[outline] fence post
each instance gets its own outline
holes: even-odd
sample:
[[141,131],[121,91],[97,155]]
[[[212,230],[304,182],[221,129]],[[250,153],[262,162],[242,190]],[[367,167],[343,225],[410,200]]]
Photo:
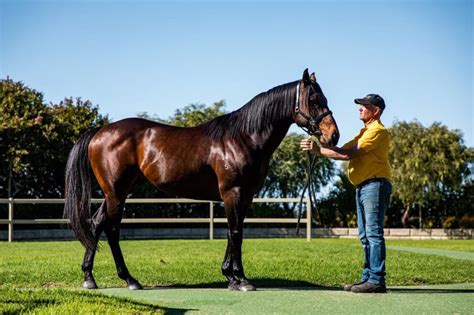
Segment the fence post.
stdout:
[[8,210],[8,241],[10,244],[13,240],[13,199],[11,196],[9,199],[8,205],[9,203]]
[[214,204],[212,201],[209,203],[210,215],[210,220],[209,235],[209,239],[212,240],[214,239]]
[[311,202],[310,198],[307,198],[306,201],[306,235],[307,241],[310,241],[312,232],[311,229],[311,221],[312,217],[311,212],[312,211],[311,206]]

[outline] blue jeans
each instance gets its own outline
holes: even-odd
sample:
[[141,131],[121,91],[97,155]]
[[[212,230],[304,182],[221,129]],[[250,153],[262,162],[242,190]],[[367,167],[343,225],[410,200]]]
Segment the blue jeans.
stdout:
[[361,281],[368,281],[375,284],[385,284],[385,270],[386,250],[383,227],[385,213],[389,205],[390,196],[392,191],[392,186],[390,181],[386,180],[381,182],[377,181],[371,182],[360,187],[356,188],[356,200],[358,223],[358,232],[360,240],[362,244],[364,257],[364,268],[362,274]]

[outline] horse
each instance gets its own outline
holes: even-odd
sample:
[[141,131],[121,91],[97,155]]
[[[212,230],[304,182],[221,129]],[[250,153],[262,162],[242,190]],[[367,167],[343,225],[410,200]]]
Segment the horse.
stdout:
[[[327,100],[313,73],[309,75],[307,68],[303,73],[302,79],[275,87],[256,96],[241,108],[194,127],[178,127],[138,118],[127,118],[102,127],[89,130],[80,137],[71,150],[67,161],[65,179],[65,198],[64,217],[68,219],[77,238],[85,248],[82,270],[84,275],[83,288],[96,289],[97,285],[93,275],[93,265],[100,235],[105,232],[115,263],[118,277],[124,280],[130,290],[144,289],[128,270],[119,244],[121,220],[127,196],[133,188],[147,180],[165,194],[176,197],[223,202],[228,223],[227,246],[221,268],[222,274],[227,278],[229,290],[252,291],[257,287],[245,276],[242,259],[243,222],[254,195],[260,190],[264,182],[272,155],[284,138],[291,125],[295,123],[311,135],[315,135],[323,146],[332,146],[337,144],[339,137],[337,125],[327,104]],[[93,175],[105,195],[104,201],[92,215],[90,204]]]

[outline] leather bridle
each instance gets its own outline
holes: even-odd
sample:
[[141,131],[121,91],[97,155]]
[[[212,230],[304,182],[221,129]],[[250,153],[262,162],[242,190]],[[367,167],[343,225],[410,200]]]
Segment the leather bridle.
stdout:
[[300,83],[298,83],[297,88],[296,95],[295,114],[295,118],[299,115],[306,119],[307,122],[305,126],[299,126],[300,128],[310,135],[320,135],[321,131],[319,125],[324,117],[325,117],[332,114],[332,111],[328,110],[328,111],[322,113],[315,117],[309,116],[304,113],[300,110],[299,98],[300,90]]

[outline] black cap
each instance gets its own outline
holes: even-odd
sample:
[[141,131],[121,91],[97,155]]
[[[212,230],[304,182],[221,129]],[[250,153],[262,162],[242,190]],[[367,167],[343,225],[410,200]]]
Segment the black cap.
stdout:
[[368,104],[381,108],[383,111],[385,108],[385,103],[383,98],[377,94],[369,94],[363,98],[359,98],[354,100],[354,101],[356,104],[365,105],[370,105]]

